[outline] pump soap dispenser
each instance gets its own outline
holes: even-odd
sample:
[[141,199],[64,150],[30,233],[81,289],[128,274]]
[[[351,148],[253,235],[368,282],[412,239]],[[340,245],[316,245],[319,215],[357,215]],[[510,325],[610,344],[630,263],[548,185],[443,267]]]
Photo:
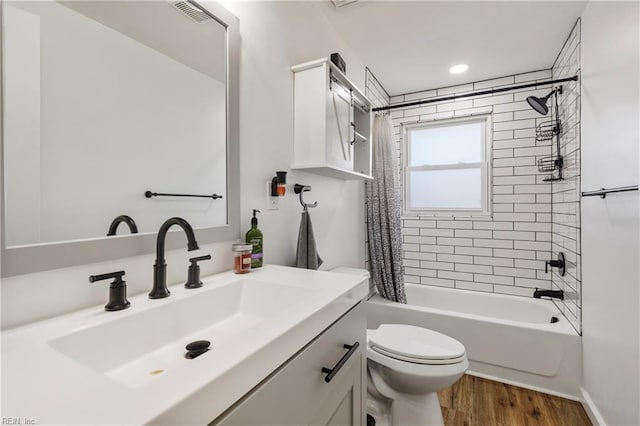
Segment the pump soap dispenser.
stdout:
[[263,265],[263,235],[262,231],[257,228],[258,222],[256,215],[261,210],[253,209],[253,216],[251,220],[251,228],[246,234],[246,243],[253,245],[251,260],[251,269],[262,267]]

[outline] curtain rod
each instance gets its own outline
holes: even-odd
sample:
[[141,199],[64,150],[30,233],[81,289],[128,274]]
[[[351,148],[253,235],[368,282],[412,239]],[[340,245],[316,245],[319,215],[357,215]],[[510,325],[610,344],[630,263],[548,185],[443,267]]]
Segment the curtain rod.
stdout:
[[560,83],[579,80],[577,74],[576,76],[559,79],[525,84],[487,90],[467,93],[463,94],[447,96],[417,101],[385,106],[383,107],[377,107],[372,109],[374,112],[414,106],[438,102],[453,100],[470,97],[498,93],[544,85]]

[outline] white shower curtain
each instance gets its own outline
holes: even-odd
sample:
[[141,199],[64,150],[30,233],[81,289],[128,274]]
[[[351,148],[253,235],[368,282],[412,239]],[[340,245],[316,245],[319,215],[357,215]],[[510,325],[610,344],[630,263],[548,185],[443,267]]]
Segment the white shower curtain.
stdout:
[[401,200],[397,160],[394,155],[392,124],[389,115],[376,115],[374,123],[372,146],[373,154],[373,168],[372,172],[374,180],[366,183],[368,241],[371,277],[381,296],[392,301],[406,303],[402,266],[401,213]]

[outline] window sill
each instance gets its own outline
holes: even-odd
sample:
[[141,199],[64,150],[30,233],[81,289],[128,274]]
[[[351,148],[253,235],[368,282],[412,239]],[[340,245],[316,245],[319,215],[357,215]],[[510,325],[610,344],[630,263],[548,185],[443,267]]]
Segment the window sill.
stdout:
[[457,212],[429,213],[403,212],[400,218],[409,220],[414,219],[466,219],[489,220],[493,219],[492,213],[466,213],[462,212],[458,213]]

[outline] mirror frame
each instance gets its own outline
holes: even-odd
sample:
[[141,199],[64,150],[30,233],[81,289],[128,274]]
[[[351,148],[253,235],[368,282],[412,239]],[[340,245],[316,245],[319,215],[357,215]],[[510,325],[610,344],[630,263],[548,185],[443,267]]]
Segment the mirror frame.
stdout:
[[[0,174],[0,194],[2,202],[0,206],[0,242],[1,246],[0,269],[0,277],[7,277],[112,260],[153,253],[156,248],[157,233],[121,235],[115,237],[50,243],[9,248],[5,247],[4,169]],[[239,154],[239,62],[240,48],[239,19],[215,1],[204,0],[195,4],[226,28],[227,40],[226,100],[227,106],[226,124],[227,128],[226,140],[227,156],[227,225],[195,229],[196,237],[200,245],[240,239]],[[186,247],[183,232],[171,232],[167,235],[166,248],[171,249]],[[0,89],[0,164],[4,164],[3,154],[4,136],[3,119],[4,115],[4,95]],[[0,82],[4,85],[4,47],[0,42]],[[0,23],[4,23],[4,16],[0,8]]]

